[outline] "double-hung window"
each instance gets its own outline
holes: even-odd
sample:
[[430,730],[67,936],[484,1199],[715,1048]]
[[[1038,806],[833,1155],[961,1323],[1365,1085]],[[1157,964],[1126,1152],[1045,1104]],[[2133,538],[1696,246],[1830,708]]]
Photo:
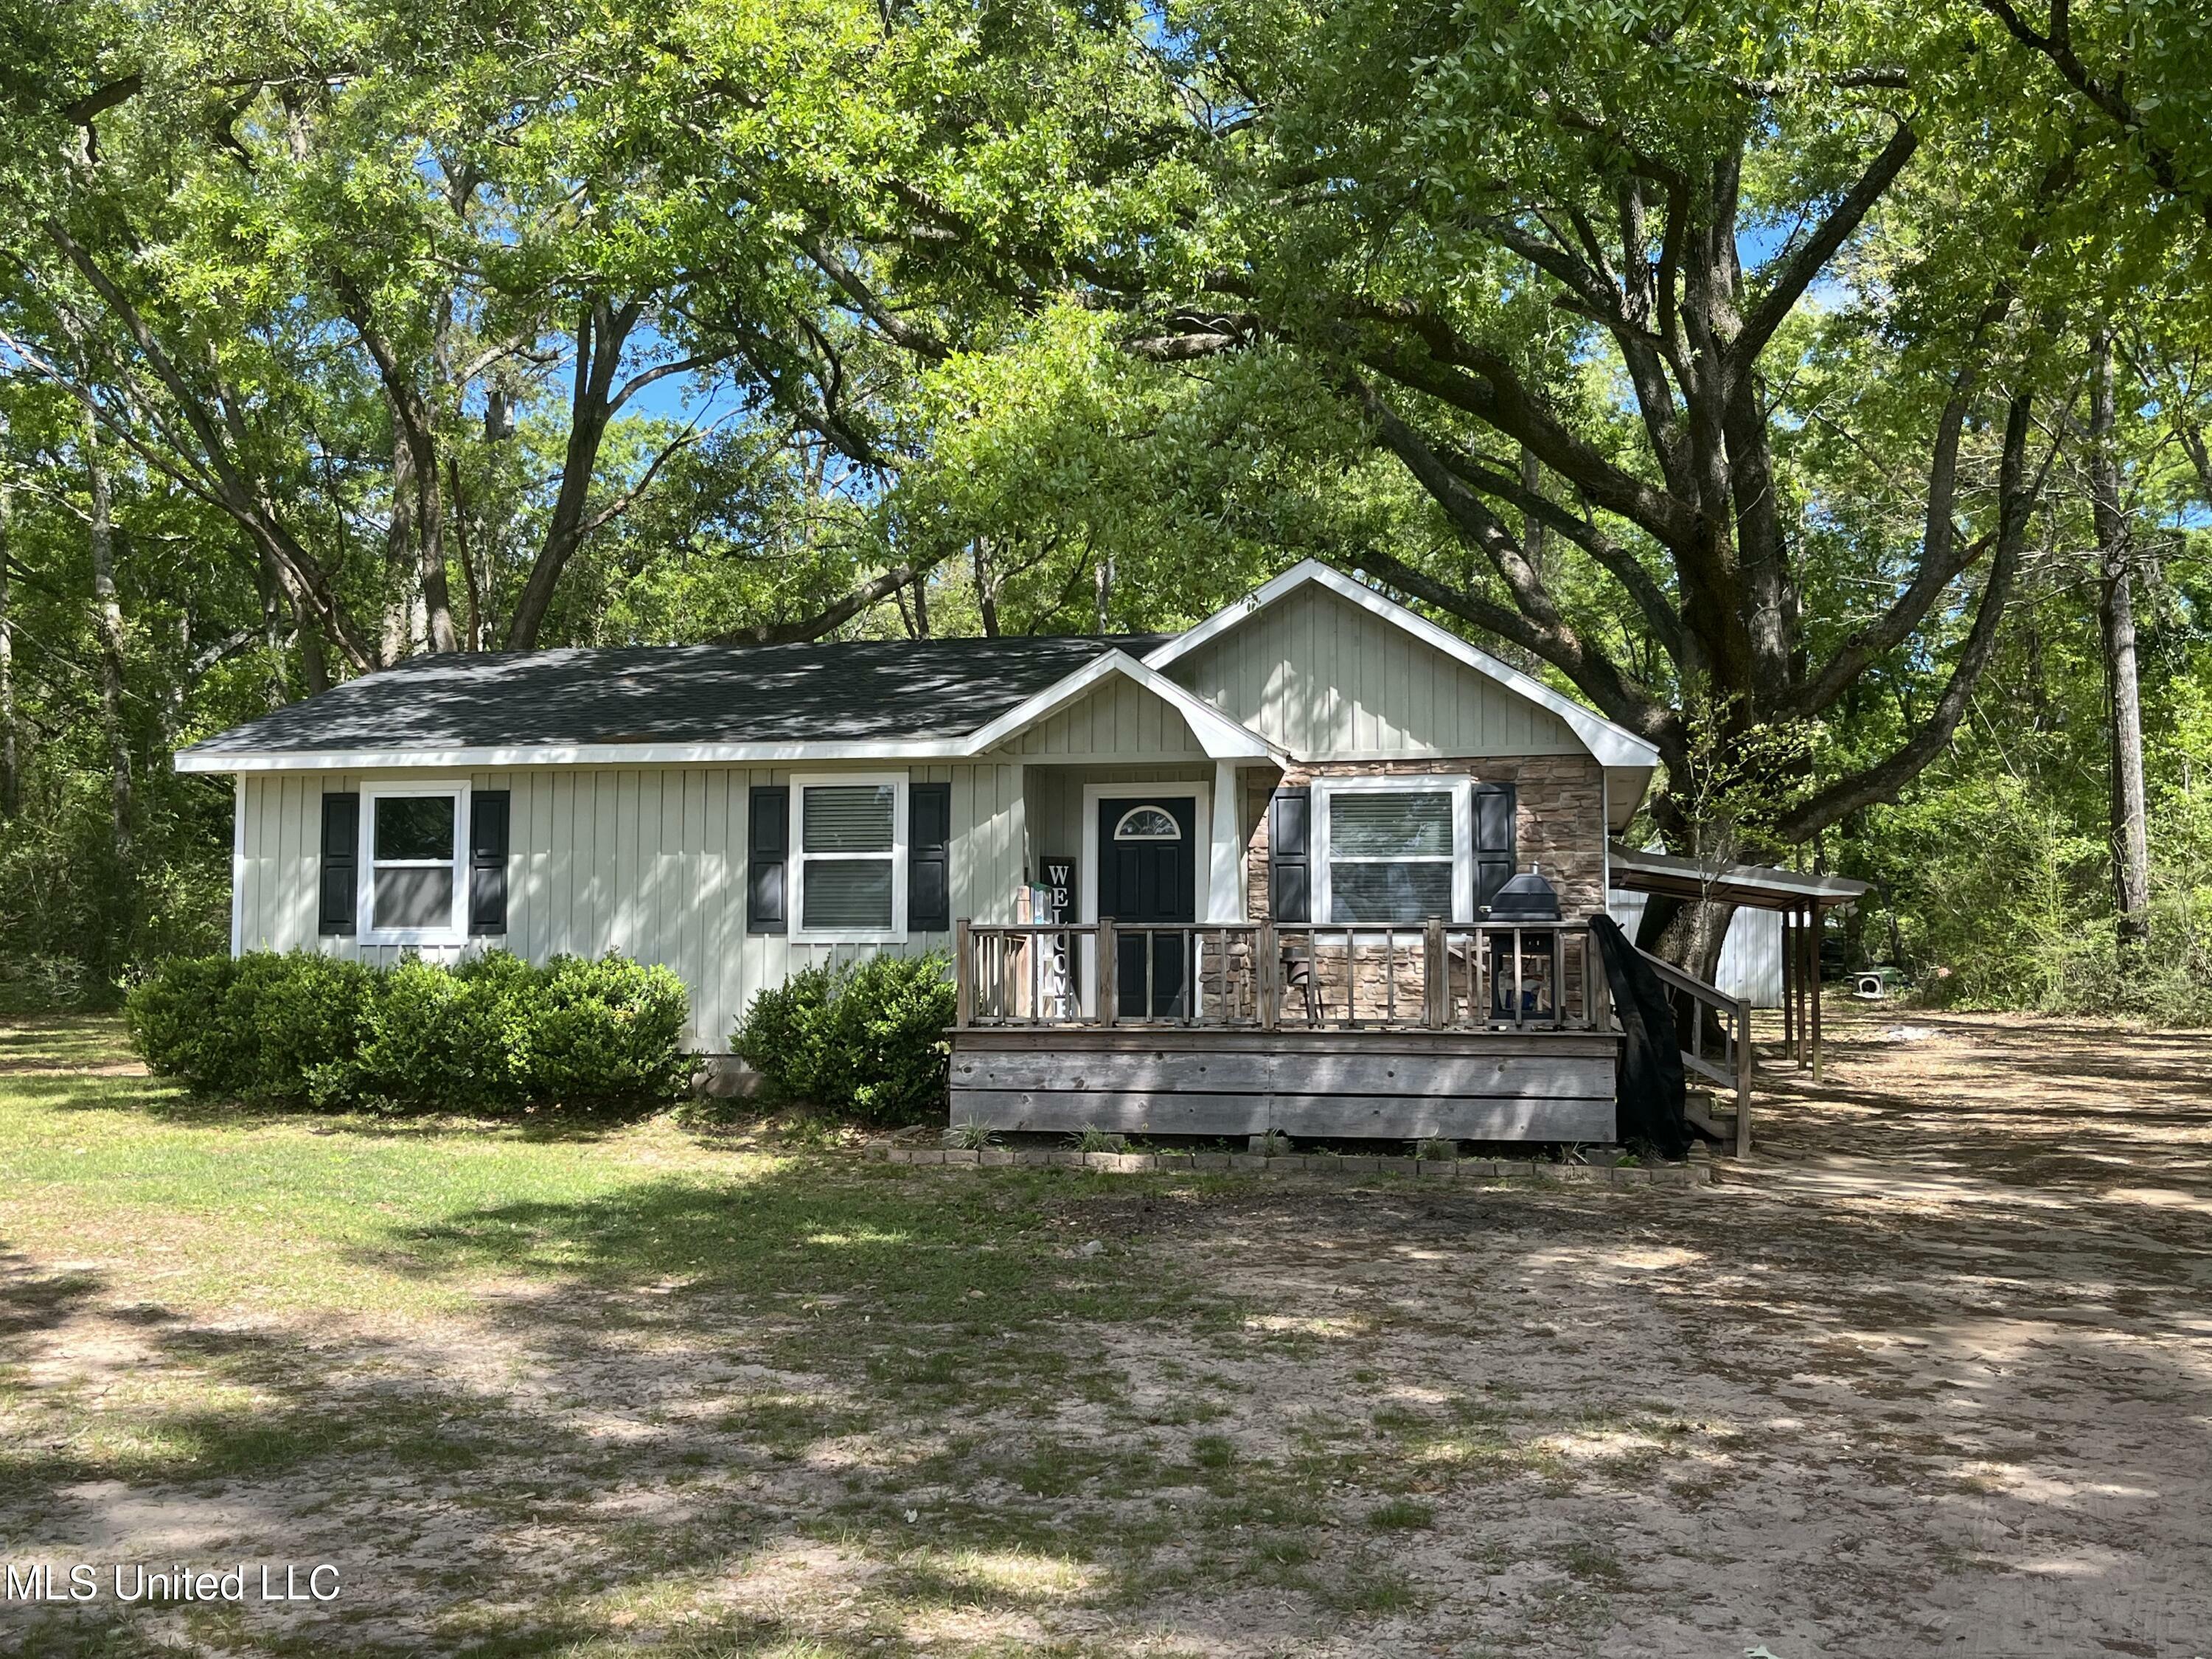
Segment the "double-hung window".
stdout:
[[437,787],[380,787],[363,790],[359,907],[363,942],[404,944],[458,943],[466,939],[465,786]]
[[1469,874],[1464,857],[1470,785],[1466,780],[1433,777],[1317,780],[1313,787],[1318,918],[1328,922],[1419,924],[1430,919],[1464,921],[1470,913]]
[[906,921],[907,787],[902,776],[834,775],[793,781],[792,797],[798,935],[846,940],[897,941],[904,938]]

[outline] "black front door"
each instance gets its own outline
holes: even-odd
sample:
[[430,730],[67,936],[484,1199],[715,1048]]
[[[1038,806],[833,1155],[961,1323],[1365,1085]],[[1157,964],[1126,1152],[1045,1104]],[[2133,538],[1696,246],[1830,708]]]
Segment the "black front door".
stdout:
[[[1102,799],[1099,803],[1098,913],[1125,929],[1138,930],[1158,925],[1195,921],[1195,797],[1167,795]],[[1119,938],[1116,952],[1117,1006],[1124,1016],[1178,1018],[1183,1014],[1189,934],[1133,931]],[[1147,967],[1152,991],[1147,1002]]]

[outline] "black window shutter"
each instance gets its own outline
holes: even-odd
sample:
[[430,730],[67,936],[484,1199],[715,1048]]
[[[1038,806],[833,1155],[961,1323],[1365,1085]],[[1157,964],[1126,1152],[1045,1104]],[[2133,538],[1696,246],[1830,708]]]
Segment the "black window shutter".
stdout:
[[911,931],[941,932],[950,929],[949,854],[951,835],[951,785],[945,781],[911,784],[909,791],[909,862],[908,883],[908,927]]
[[509,844],[510,793],[504,790],[477,790],[471,792],[469,848],[469,932],[473,935],[503,934],[507,930],[507,863]]
[[1480,782],[1475,786],[1474,823],[1476,920],[1486,915],[1494,896],[1516,872],[1516,792],[1513,785]]
[[319,934],[324,936],[350,936],[356,933],[356,919],[360,798],[357,793],[329,793],[323,795],[319,868]]
[[790,792],[787,787],[754,787],[750,793],[747,932],[757,933],[783,933],[787,931],[787,880]]
[[1310,790],[1303,787],[1277,789],[1271,800],[1269,837],[1269,883],[1272,917],[1275,921],[1304,922],[1311,920],[1310,883]]

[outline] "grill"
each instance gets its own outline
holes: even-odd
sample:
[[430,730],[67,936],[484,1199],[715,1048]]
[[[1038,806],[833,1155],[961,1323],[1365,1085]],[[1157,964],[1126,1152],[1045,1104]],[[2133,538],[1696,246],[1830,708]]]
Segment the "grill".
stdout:
[[1503,885],[1493,896],[1488,908],[1488,920],[1493,923],[1559,922],[1563,917],[1556,890],[1533,867],[1529,872],[1514,876]]

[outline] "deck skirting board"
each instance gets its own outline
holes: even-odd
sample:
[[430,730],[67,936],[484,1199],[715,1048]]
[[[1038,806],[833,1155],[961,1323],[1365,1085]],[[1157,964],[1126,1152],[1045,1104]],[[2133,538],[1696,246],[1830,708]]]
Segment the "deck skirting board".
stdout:
[[1061,1093],[954,1090],[952,1120],[977,1120],[1002,1131],[1074,1133],[1090,1127],[1126,1134],[1235,1137],[1279,1129],[1296,1139],[1374,1138],[1402,1140],[1437,1137],[1479,1141],[1612,1141],[1615,1103],[1609,1098],[1480,1098],[1455,1097],[1111,1092]]
[[1464,1140],[1612,1141],[1615,1129],[1616,1044],[1589,1034],[1350,1032],[1285,1033],[1064,1030],[955,1032],[951,1071],[951,1118],[1011,1132],[1074,1133],[1091,1127],[1119,1133],[1234,1137],[1279,1129],[1295,1137],[1413,1139],[1433,1136]]
[[1073,1054],[957,1055],[951,1067],[951,1086],[957,1091],[1088,1093],[1099,1091],[1189,1092],[1210,1094],[1398,1095],[1411,1093],[1465,1097],[1611,1097],[1615,1080],[1612,1060],[1603,1056],[1374,1055],[1346,1054],[1288,1059],[1262,1054],[1169,1053],[1119,1054]]

